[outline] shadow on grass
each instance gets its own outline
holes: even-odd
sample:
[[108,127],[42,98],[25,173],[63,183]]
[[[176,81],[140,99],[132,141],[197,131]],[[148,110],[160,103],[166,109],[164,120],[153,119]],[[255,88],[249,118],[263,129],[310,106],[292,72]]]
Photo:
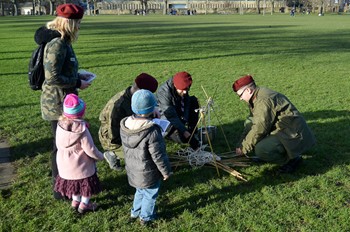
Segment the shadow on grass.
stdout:
[[39,154],[41,153],[50,152],[51,154],[52,149],[53,139],[51,138],[46,138],[48,139],[43,139],[32,142],[26,143],[21,144],[10,148],[11,157],[11,161],[13,161],[21,159],[25,157],[34,157]]
[[[248,182],[241,182],[234,186],[222,186],[224,187],[211,186],[210,190],[195,194],[190,193],[188,197],[181,200],[179,202],[167,204],[167,199],[164,199],[166,207],[163,208],[160,216],[166,220],[181,214],[186,210],[195,211],[209,204],[217,202],[224,202],[238,195],[242,195],[261,190],[265,186],[276,186],[285,183],[290,183],[309,176],[325,174],[324,173],[336,166],[350,163],[350,158],[348,150],[349,144],[348,140],[350,133],[349,127],[350,125],[350,112],[345,110],[344,111],[322,110],[324,111],[308,112],[303,114],[318,140],[316,146],[304,154],[304,160],[302,164],[296,172],[292,174],[278,174],[277,171],[278,166],[267,164],[251,164],[255,168],[260,169],[258,176],[246,174],[243,168],[238,169],[248,180]],[[207,182],[212,178],[219,178],[214,170],[210,171],[197,170],[186,173],[175,174],[171,183],[165,185],[164,191],[170,191],[191,182],[193,186],[197,183]],[[238,122],[231,124],[223,125],[224,131],[231,131],[227,135],[229,141],[237,141],[240,132],[238,128],[242,129],[243,122]],[[219,143],[214,143],[214,147],[218,144],[223,144],[223,139],[218,136]]]
[[3,105],[0,105],[0,106],[2,110],[11,110],[23,107],[25,106],[26,107],[32,108],[30,107],[35,107],[39,104],[37,103],[22,103],[20,104]]
[[[84,68],[111,67],[122,65],[129,65],[153,63],[161,63],[165,61],[175,62],[212,59],[238,56],[243,56],[276,54],[295,55],[308,53],[321,54],[332,52],[348,52],[350,45],[347,39],[350,33],[345,30],[327,34],[322,32],[306,34],[296,33],[293,25],[284,24],[278,25],[259,25],[249,26],[231,22],[194,22],[178,23],[162,21],[144,21],[140,22],[130,21],[118,22],[114,21],[102,22],[84,22],[84,30],[80,33],[85,43],[90,43],[89,48],[81,46],[74,46],[77,54],[81,56],[88,56],[93,53],[99,60],[91,66],[84,66]],[[5,59],[24,59],[28,60],[34,47],[27,50],[17,51],[18,55]],[[116,55],[121,53],[127,57],[137,55],[137,59],[131,62],[124,59],[111,59],[111,53]],[[124,36],[136,37],[131,45],[129,40],[119,42],[120,29]],[[22,75],[26,72],[1,72],[0,76]],[[5,51],[0,54],[5,55],[14,51]],[[28,53],[24,58],[21,53]],[[147,46],[143,45],[145,40],[147,40]],[[158,59],[150,59],[150,57],[158,57]],[[281,42],[287,46],[280,46]],[[143,36],[139,40],[138,36]],[[173,38],[182,38],[177,40]]]
[[[41,130],[44,126],[48,136],[47,138],[41,139],[27,143],[22,143],[16,146],[10,148],[12,156],[11,159],[12,161],[26,157],[33,157],[40,153],[51,152],[53,147],[53,137],[51,131],[50,122],[39,119],[39,123],[31,125],[28,131],[33,130]],[[104,149],[102,149],[98,139],[98,130],[100,125],[99,121],[96,117],[95,119],[88,120],[90,125],[89,130],[93,138],[95,144],[102,153]],[[26,130],[28,128],[22,128]]]
[[[109,22],[90,25],[86,23],[86,28],[93,27],[94,31],[89,32],[89,35],[101,35],[105,34],[117,36],[120,32],[116,29],[127,29],[124,33],[129,36],[152,36],[145,47],[143,40],[137,40],[132,44],[118,43],[107,47],[102,43],[96,43],[94,48],[94,54],[99,54],[100,60],[104,55],[114,53],[133,54],[138,53],[138,59],[131,62],[124,62],[124,60],[111,59],[106,56],[105,62],[101,62],[92,67],[86,67],[86,68],[155,63],[163,62],[165,58],[169,62],[174,62],[200,60],[238,56],[243,56],[275,54],[295,55],[309,53],[342,52],[346,52],[350,45],[345,38],[350,34],[345,31],[338,31],[333,34],[325,34],[319,33],[311,34],[295,33],[292,25],[275,25],[271,26],[267,25],[244,26],[237,24],[224,22],[216,23],[191,23],[181,24],[162,22],[145,21],[143,22]],[[87,49],[82,49],[76,52],[82,55],[87,55],[91,54],[91,50]],[[280,46],[281,41],[288,42],[288,46]],[[198,52],[192,52],[192,56],[187,54],[190,46],[190,51],[195,50]],[[182,53],[187,55],[178,58],[174,56]],[[174,40],[174,37],[181,37],[181,40]],[[260,49],[268,44],[268,49]],[[150,59],[150,57],[161,57],[158,59]],[[174,51],[168,48],[170,43]],[[153,37],[158,34],[161,38]]]
[[[160,216],[166,220],[172,217],[182,214],[184,210],[192,210],[194,211],[214,202],[223,202],[236,196],[258,191],[267,185],[272,186],[276,186],[285,183],[289,183],[308,176],[324,174],[333,167],[350,163],[350,158],[348,150],[349,144],[348,140],[350,133],[349,129],[350,123],[350,112],[346,110],[337,111],[333,110],[323,110],[314,112],[307,112],[303,114],[314,133],[317,139],[317,145],[308,152],[304,154],[305,159],[303,163],[296,173],[285,175],[276,175],[275,170],[278,166],[253,164],[251,168],[258,170],[257,174],[252,174],[251,170],[245,173],[244,167],[236,170],[240,172],[248,179],[248,182],[241,182],[234,186],[229,185],[219,186],[213,186],[206,188],[202,192],[194,194],[190,192],[186,198],[182,197],[177,203],[167,203],[167,199],[161,197],[158,203],[162,206],[160,212]],[[127,179],[125,171],[121,173],[114,173],[109,169],[108,165],[104,160],[104,164],[99,164],[99,173],[103,187],[105,190],[102,199],[105,204],[100,207],[107,210],[111,205],[117,206],[126,202],[131,202],[135,189],[128,185]],[[190,188],[202,183],[207,183],[213,179],[220,179],[214,168],[208,169],[207,167],[199,168],[192,168],[188,167],[177,169],[169,181],[164,182],[161,187],[160,194],[181,188]],[[223,129],[232,150],[235,146],[235,143],[238,139],[243,128],[243,121],[237,121],[230,124],[222,125]],[[45,152],[51,148],[51,139],[44,140],[20,145],[14,148],[18,152]],[[219,131],[217,137],[213,144],[214,152],[218,153],[227,151],[228,149],[222,134]],[[89,120],[91,125],[90,131],[94,138],[95,144],[100,147],[97,134],[99,125],[97,117]],[[222,175],[230,175],[225,173],[221,172]]]
[[104,194],[98,196],[99,202],[103,202],[103,204],[99,204],[99,208],[106,210],[111,207],[123,205],[127,202],[132,202],[132,197],[135,191],[135,189],[129,186],[125,170],[121,172],[119,172],[110,169],[106,161],[103,160],[103,166],[106,166],[106,168],[102,170],[100,167],[99,171],[99,176],[103,190],[104,190]]

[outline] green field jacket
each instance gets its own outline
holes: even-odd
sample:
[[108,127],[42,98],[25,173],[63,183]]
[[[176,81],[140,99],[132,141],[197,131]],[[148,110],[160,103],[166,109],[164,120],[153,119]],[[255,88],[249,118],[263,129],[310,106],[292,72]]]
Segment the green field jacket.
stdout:
[[41,102],[41,110],[43,119],[51,121],[56,120],[62,115],[63,109],[63,102],[66,95],[72,93],[78,94],[77,89],[81,84],[78,73],[78,62],[72,47],[67,41],[59,37],[52,40],[46,44],[43,63],[44,63],[45,80],[42,87]]
[[252,119],[252,126],[250,130],[245,132],[242,138],[241,147],[244,154],[252,152],[256,144],[267,136],[272,135],[276,135],[285,148],[287,153],[291,155],[291,157],[302,154],[305,151],[312,147],[316,141],[314,136],[303,117],[296,108],[289,100],[287,97],[279,93],[263,87],[257,87],[250,101],[250,116]]
[[111,98],[107,103],[104,108],[101,112],[99,118],[101,125],[99,131],[99,139],[102,146],[104,150],[114,151],[121,147],[120,127],[120,123],[123,118],[130,116],[133,114],[131,107],[131,96],[132,98],[131,90],[131,86],[125,90],[118,93]]

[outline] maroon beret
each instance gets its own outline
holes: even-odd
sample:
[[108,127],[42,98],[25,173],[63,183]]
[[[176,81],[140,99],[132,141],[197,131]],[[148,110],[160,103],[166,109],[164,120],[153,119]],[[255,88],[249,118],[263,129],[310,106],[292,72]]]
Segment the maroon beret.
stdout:
[[145,89],[150,91],[153,93],[157,90],[158,86],[158,81],[152,76],[146,73],[142,73],[136,77],[135,82],[139,89]]
[[234,92],[236,92],[241,88],[249,84],[254,82],[254,80],[252,76],[251,75],[248,75],[244,76],[234,82],[232,86]]
[[190,74],[186,72],[182,71],[184,72],[179,72],[174,75],[173,80],[174,85],[176,89],[181,90],[185,90],[189,88],[192,84],[192,78]]
[[57,16],[63,17],[69,19],[80,19],[83,17],[84,13],[84,9],[81,7],[77,5],[73,4],[61,4],[63,5],[59,5],[56,10],[57,14]]

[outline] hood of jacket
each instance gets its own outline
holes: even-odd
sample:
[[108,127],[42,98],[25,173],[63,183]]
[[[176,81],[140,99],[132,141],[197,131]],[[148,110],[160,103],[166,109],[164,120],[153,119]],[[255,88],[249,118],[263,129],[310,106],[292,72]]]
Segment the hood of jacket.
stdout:
[[134,115],[123,119],[120,124],[121,126],[121,136],[123,141],[123,145],[129,147],[129,148],[133,148],[137,147],[140,143],[147,135],[150,131],[154,130],[154,126],[155,124],[150,120],[141,120],[135,119]]
[[57,129],[57,134],[65,135],[64,136],[65,139],[62,139],[56,140],[57,145],[59,145],[66,148],[74,147],[79,141],[86,129],[86,125],[85,121],[76,119],[77,120],[61,120],[58,122]]
[[34,38],[35,42],[39,45],[43,43],[47,43],[51,41],[53,39],[59,37],[61,37],[61,35],[58,31],[49,29],[45,26],[41,26],[35,33]]

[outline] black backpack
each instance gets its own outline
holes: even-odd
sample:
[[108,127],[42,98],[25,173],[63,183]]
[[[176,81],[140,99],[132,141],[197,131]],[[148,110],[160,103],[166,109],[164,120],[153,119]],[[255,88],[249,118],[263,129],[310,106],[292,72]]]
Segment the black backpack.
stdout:
[[42,89],[42,85],[45,79],[44,71],[43,62],[44,51],[46,43],[42,43],[44,44],[41,44],[34,50],[30,59],[29,65],[29,69],[28,74],[29,84],[32,90],[40,90]]

